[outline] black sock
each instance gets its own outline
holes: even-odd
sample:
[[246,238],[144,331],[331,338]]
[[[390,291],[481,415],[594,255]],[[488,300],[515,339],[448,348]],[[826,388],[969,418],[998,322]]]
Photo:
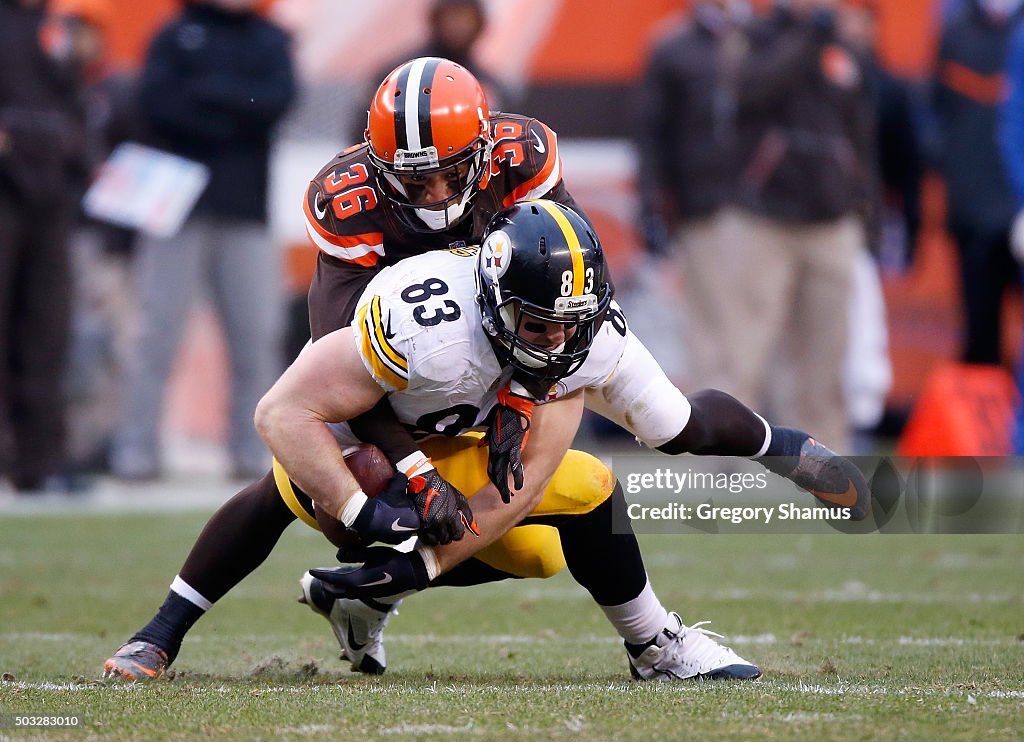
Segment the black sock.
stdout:
[[169,665],[176,658],[185,635],[196,621],[205,613],[203,609],[171,590],[162,606],[150,622],[132,637],[131,641],[146,641],[159,647],[167,653]]
[[787,478],[798,465],[801,447],[809,439],[809,435],[800,430],[781,426],[771,426],[771,440],[764,456],[759,460],[768,470]]

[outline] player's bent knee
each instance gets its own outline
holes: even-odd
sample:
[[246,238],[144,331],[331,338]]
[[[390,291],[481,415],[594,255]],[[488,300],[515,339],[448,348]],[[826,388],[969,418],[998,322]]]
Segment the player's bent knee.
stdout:
[[492,567],[521,578],[548,578],[560,572],[566,565],[558,532],[555,528],[545,525],[532,524],[515,527],[492,544],[478,552],[475,557]]
[[570,515],[588,513],[609,498],[614,488],[616,479],[612,471],[595,456],[571,448],[566,454],[545,491],[543,499],[532,511],[530,515]]

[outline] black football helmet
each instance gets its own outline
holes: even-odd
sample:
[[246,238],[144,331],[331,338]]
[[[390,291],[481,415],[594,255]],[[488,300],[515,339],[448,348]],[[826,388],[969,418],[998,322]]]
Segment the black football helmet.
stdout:
[[[603,248],[593,228],[579,215],[564,205],[549,200],[533,200],[519,203],[497,213],[485,228],[478,257],[477,294],[484,329],[491,341],[499,360],[532,380],[551,384],[573,373],[583,364],[609,307],[613,291],[607,278]],[[564,341],[553,346],[526,339],[524,335],[536,337],[529,329],[539,327],[538,322],[547,326],[558,325],[564,332]]]

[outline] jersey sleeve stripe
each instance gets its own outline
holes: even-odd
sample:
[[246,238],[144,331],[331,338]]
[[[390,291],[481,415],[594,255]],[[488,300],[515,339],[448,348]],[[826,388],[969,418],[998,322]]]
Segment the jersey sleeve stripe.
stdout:
[[307,233],[314,245],[324,252],[337,258],[367,266],[373,266],[384,255],[383,240],[383,233],[379,232],[367,233],[351,236],[341,236],[332,234],[321,227],[310,212],[308,202],[304,208],[306,215],[307,225]]
[[572,296],[582,296],[584,287],[584,269],[583,252],[577,234],[563,213],[550,202],[541,200],[536,202],[545,209],[554,220],[562,232],[568,244],[572,266],[573,277]]
[[311,228],[307,224],[307,233],[314,245],[323,252],[336,258],[366,267],[376,266],[383,253],[383,245],[361,245],[354,247],[339,247],[324,240]]
[[408,364],[404,356],[392,346],[385,331],[379,296],[375,296],[370,305],[370,317],[375,329],[375,338],[387,359],[401,372],[408,376]]
[[561,163],[556,144],[556,135],[551,129],[538,122],[544,129],[549,144],[547,152],[547,158],[543,165],[535,176],[516,187],[504,199],[503,206],[508,207],[520,201],[542,197],[550,191],[561,179]]
[[369,305],[365,305],[359,309],[356,319],[361,329],[361,340],[360,347],[362,356],[374,378],[391,390],[405,390],[408,385],[408,375],[407,364],[404,358],[399,355],[402,361],[401,365],[396,364],[388,358],[385,352],[380,349],[377,329],[374,325]]

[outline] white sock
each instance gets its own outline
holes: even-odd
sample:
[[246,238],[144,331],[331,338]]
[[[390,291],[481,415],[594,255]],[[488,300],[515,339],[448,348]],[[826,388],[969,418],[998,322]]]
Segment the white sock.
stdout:
[[635,598],[623,604],[615,606],[601,606],[609,621],[621,637],[627,642],[633,644],[645,643],[655,636],[665,627],[668,613],[655,594],[648,580],[640,594]]

